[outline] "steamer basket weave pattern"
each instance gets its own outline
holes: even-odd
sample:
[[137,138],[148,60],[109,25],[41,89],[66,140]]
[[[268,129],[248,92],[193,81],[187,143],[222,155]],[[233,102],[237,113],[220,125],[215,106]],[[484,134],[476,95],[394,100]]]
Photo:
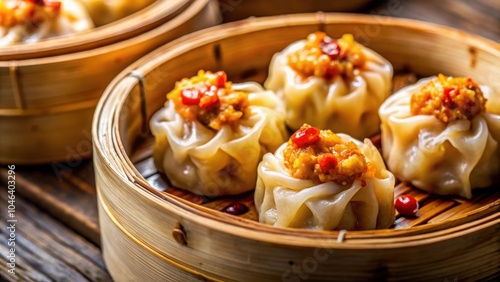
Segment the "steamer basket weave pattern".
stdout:
[[[147,55],[120,74],[106,90],[98,105],[93,122],[94,158],[104,259],[113,278],[119,281],[211,280],[284,281],[357,280],[480,280],[499,276],[500,244],[500,194],[495,186],[469,201],[463,199],[432,196],[402,184],[396,186],[396,194],[411,194],[424,204],[419,217],[412,219],[399,216],[392,228],[372,231],[317,231],[281,228],[265,225],[256,221],[252,194],[214,199],[196,196],[168,186],[151,163],[152,138],[148,126],[149,118],[165,103],[165,95],[180,78],[193,76],[199,69],[226,71],[230,79],[237,81],[254,80],[263,83],[272,55],[289,44],[317,30],[322,30],[334,37],[351,32],[365,45],[388,59],[399,74],[409,70],[419,76],[429,76],[441,72],[451,75],[465,75],[474,77],[481,83],[491,83],[500,60],[499,44],[459,31],[414,21],[397,19],[378,21],[369,16],[341,14],[304,14],[246,20],[216,27],[183,37]],[[236,201],[249,206],[251,211],[242,216],[234,216],[220,211],[227,205]],[[399,88],[411,76],[399,75],[393,82],[393,89]],[[360,33],[365,29],[378,30],[376,37]]]
[[134,14],[117,21],[74,36],[65,36],[47,39],[33,44],[22,44],[0,47],[0,131],[3,135],[0,139],[0,163],[33,164],[57,161],[73,162],[90,156],[91,152],[90,148],[80,149],[81,141],[89,142],[92,115],[99,98],[106,87],[117,74],[130,64],[145,54],[167,42],[188,33],[217,24],[220,20],[217,0],[180,0],[164,1],[160,0]]

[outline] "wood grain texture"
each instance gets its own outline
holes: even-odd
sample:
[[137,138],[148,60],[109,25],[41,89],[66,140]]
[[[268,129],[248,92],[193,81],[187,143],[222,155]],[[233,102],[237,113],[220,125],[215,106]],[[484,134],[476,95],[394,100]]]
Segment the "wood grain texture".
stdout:
[[[49,166],[29,166],[16,168],[16,175],[17,193],[37,204],[38,206],[54,216],[61,222],[65,224],[95,244],[99,244],[99,230],[97,222],[97,208],[95,186],[92,163],[88,160],[77,162],[72,168],[66,164],[64,168]],[[0,179],[6,182],[7,176],[7,170],[5,166],[0,169]]]
[[[70,229],[55,218],[35,207],[18,194],[16,194],[16,216],[15,245],[8,248],[15,248],[16,260],[16,277],[5,271],[0,272],[0,277],[7,281],[44,281],[112,281],[107,272],[98,247],[88,241]],[[8,260],[7,241],[8,235],[6,213],[1,213],[0,229],[1,263],[3,271],[7,265]],[[7,202],[7,190],[2,188],[0,195],[0,201]]]

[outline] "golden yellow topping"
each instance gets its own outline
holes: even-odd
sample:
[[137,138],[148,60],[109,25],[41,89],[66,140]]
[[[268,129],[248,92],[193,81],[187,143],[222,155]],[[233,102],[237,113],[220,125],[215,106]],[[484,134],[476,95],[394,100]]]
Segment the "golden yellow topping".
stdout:
[[362,180],[362,185],[365,186],[364,176],[373,174],[374,168],[371,163],[367,161],[357,146],[352,141],[344,142],[341,137],[335,134],[330,130],[321,130],[306,124],[305,124],[294,133],[288,142],[287,146],[283,152],[285,167],[290,170],[292,176],[299,179],[308,179],[319,183],[332,181],[340,185],[350,185],[357,179]]
[[226,73],[222,71],[216,73],[206,72],[200,70],[197,76],[190,78],[185,78],[176,83],[174,90],[167,94],[167,98],[173,100],[176,111],[185,119],[192,121],[196,119],[203,124],[213,129],[218,130],[225,124],[235,125],[240,118],[244,118],[249,115],[249,110],[248,93],[243,91],[237,91],[232,88],[232,83],[228,81]]
[[8,1],[0,0],[0,26],[7,27],[9,28],[18,25],[29,25],[34,29],[44,21],[55,18],[59,14],[61,6],[61,1],[45,0],[28,0]]
[[433,115],[440,120],[445,123],[457,120],[471,120],[477,115],[485,111],[485,105],[486,101],[478,84],[470,78],[452,77],[448,77],[440,73],[439,76],[428,83],[418,92],[412,95],[410,106],[412,115]]
[[351,34],[345,34],[340,39],[335,40],[329,37],[323,32],[316,32],[308,35],[304,48],[292,53],[288,55],[288,65],[304,77],[316,76],[324,78],[328,80],[332,79],[339,75],[347,79],[351,79],[364,65],[366,60],[365,56],[362,51],[362,46],[356,42]]

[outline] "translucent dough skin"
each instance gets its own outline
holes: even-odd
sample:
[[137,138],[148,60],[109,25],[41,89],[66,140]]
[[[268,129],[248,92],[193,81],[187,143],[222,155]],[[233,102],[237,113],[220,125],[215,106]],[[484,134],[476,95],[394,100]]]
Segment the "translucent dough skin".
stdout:
[[78,0],[64,0],[61,6],[61,10],[59,14],[56,18],[47,20],[43,22],[35,29],[30,28],[31,24],[16,25],[9,28],[8,27],[0,26],[0,46],[4,46],[19,43],[34,43],[46,38],[72,34],[92,29],[95,25],[83,5]]
[[271,91],[266,91],[259,85],[255,83],[232,84],[234,89],[248,91],[251,113],[249,117],[238,121],[238,130],[234,130],[230,125],[223,125],[220,131],[212,130],[197,121],[186,121],[174,109],[173,102],[169,100],[164,107],[153,116],[150,122],[151,131],[155,137],[154,160],[157,168],[166,175],[174,186],[190,191],[196,194],[210,196],[233,195],[254,189],[257,175],[256,169],[258,164],[265,153],[274,151],[284,142],[287,137],[284,121],[284,114],[282,102]]
[[360,180],[355,180],[351,186],[342,186],[333,182],[317,183],[312,181],[293,178],[289,173],[284,164],[283,151],[287,144],[283,144],[274,154],[270,153],[265,155],[258,169],[258,177],[254,199],[260,222],[280,227],[289,227],[322,230],[370,230],[390,227],[394,221],[394,191],[395,179],[392,173],[386,170],[382,157],[376,148],[368,138],[363,143],[345,134],[337,134],[344,140],[353,141],[360,149],[367,159],[377,167],[375,175],[371,178],[366,178],[366,186],[362,187]]
[[287,55],[305,46],[305,40],[301,40],[290,45],[280,52],[275,54],[272,59],[269,70],[269,76],[264,84],[265,88],[275,91],[285,102],[287,109],[286,123],[292,130],[296,130],[305,123],[323,129],[330,129],[334,132],[342,132],[359,139],[371,136],[379,132],[380,122],[377,111],[382,102],[390,95],[393,71],[391,64],[378,54],[367,48],[363,47],[363,52],[366,57],[366,64],[359,74],[354,76],[353,81],[345,81],[342,77],[338,76],[331,81],[316,77],[303,78],[287,64]]
[[416,84],[401,89],[385,101],[379,110],[381,120],[382,142],[383,155],[389,168],[398,179],[411,182],[414,186],[431,193],[443,195],[457,195],[467,198],[471,198],[473,189],[491,186],[494,177],[500,173],[500,109],[499,104],[494,102],[500,100],[500,93],[483,86],[481,88],[486,99],[486,112],[478,115],[471,120],[460,120],[446,124],[431,115],[410,115],[410,103],[411,95],[419,90],[433,77],[419,80]]

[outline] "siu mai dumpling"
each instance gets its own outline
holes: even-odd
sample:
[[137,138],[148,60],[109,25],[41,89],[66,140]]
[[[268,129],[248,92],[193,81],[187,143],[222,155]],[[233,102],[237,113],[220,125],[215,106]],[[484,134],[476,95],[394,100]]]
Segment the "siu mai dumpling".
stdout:
[[31,43],[40,41],[41,39],[76,33],[92,29],[94,25],[83,5],[77,0],[64,0],[60,1],[48,0],[0,0],[0,46],[10,45],[16,43]]
[[274,153],[267,153],[258,167],[258,178],[254,199],[260,222],[276,226],[325,230],[365,230],[391,227],[394,221],[394,191],[395,179],[392,173],[386,170],[382,157],[376,147],[367,138],[363,143],[345,134],[335,134],[329,130],[320,130],[305,124],[293,134],[289,141],[285,143]]
[[228,82],[224,72],[213,73],[200,71],[197,76],[177,82],[175,88],[167,96],[168,100],[163,108],[153,116],[150,123],[151,131],[155,137],[154,160],[159,171],[165,173],[173,185],[200,195],[212,196],[233,195],[254,189],[257,175],[257,166],[265,153],[275,151],[287,138],[284,120],[284,112],[282,102],[270,91],[266,91],[259,84],[251,82],[236,84]]
[[80,0],[86,7],[96,26],[101,26],[115,21],[121,19],[138,11],[144,8],[157,0],[89,0]]
[[380,109],[383,155],[390,170],[401,180],[411,182],[414,186],[432,193],[443,195],[458,195],[468,198],[472,197],[472,190],[476,188],[488,187],[500,173],[500,102],[500,93],[492,91],[484,86],[480,86],[471,78],[448,77],[441,74],[439,76],[423,79],[400,90],[384,102]]
[[275,91],[285,102],[286,108],[286,123],[293,130],[297,130],[304,122],[314,126],[348,134],[359,139],[371,136],[380,131],[380,122],[377,111],[380,105],[390,94],[393,71],[391,64],[378,54],[356,42],[351,34],[344,35],[339,39],[332,39],[322,32],[316,32],[309,35],[306,40],[297,41],[273,56],[269,70],[269,76],[264,85],[268,89]]

